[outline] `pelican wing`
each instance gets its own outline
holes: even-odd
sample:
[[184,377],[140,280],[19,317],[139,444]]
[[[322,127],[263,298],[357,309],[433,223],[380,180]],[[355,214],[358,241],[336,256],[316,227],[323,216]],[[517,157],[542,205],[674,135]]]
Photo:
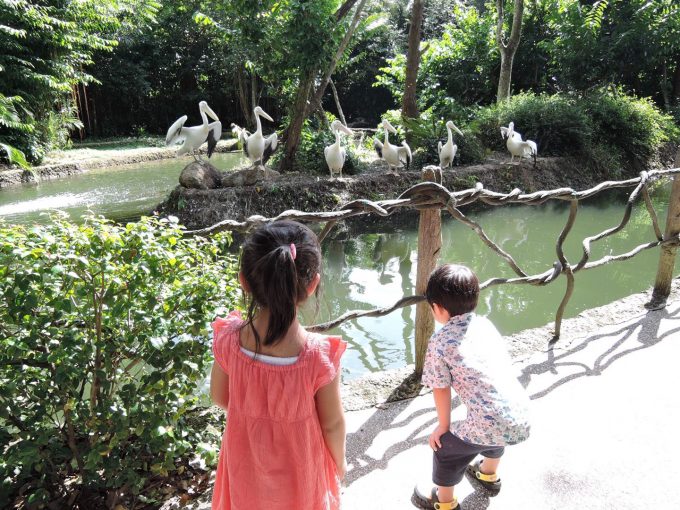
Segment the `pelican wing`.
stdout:
[[326,161],[329,168],[330,170],[330,165],[329,160],[328,153],[331,146],[326,146],[324,149],[324,156]]
[[442,142],[440,141],[438,141],[438,155],[441,160],[442,146]]
[[532,154],[537,154],[537,145],[534,141],[530,140],[527,140],[526,143],[529,147],[531,151]]
[[383,143],[378,140],[379,139],[374,139],[374,147],[379,158],[383,158]]
[[264,152],[262,158],[262,164],[265,164],[271,156],[275,151],[278,145],[278,140],[277,133],[275,132],[265,139],[265,145]]
[[243,131],[242,130],[241,134],[243,137],[242,140],[243,151],[246,156],[246,157],[250,159],[250,155],[248,149],[248,143],[249,135],[247,136],[243,136],[243,135]]
[[218,142],[222,135],[222,126],[220,121],[216,121],[208,125],[209,129],[207,137],[207,152],[208,158],[210,158],[215,149]]
[[174,122],[168,130],[166,137],[166,146],[168,146],[179,142],[182,137],[182,131],[184,124],[188,118],[188,116],[184,115]]
[[409,169],[410,164],[412,160],[412,155],[411,150],[408,144],[404,140],[401,147],[399,147],[398,152],[400,161],[404,162],[407,170]]
[[508,136],[509,131],[507,127],[500,127],[500,131],[503,138],[509,137]]

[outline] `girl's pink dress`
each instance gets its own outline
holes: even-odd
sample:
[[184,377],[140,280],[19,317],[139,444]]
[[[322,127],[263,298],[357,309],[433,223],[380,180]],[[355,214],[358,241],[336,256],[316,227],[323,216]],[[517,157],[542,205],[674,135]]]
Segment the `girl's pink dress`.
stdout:
[[214,333],[213,350],[216,362],[229,375],[229,400],[226,428],[223,436],[212,504],[212,510],[249,510],[263,508],[299,510],[334,510],[339,508],[339,483],[336,466],[324,441],[316,411],[314,397],[318,389],[332,381],[336,376],[346,344],[338,337],[329,337],[310,333],[296,363],[285,366],[276,366],[253,360],[240,350],[239,332],[243,322],[239,312],[231,312],[227,318],[219,318],[212,324]]

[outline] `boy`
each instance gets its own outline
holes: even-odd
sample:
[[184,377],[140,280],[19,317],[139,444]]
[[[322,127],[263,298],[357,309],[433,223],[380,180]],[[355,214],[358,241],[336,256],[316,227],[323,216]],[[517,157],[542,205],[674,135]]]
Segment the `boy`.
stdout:
[[[434,318],[444,326],[430,338],[424,366],[422,383],[432,388],[439,423],[429,437],[429,444],[433,451],[433,481],[435,485],[428,495],[416,488],[411,501],[423,509],[456,510],[461,509],[454,494],[454,488],[466,473],[492,495],[496,495],[502,486],[496,471],[505,446],[518,443],[529,437],[528,398],[524,390],[512,373],[510,360],[501,336],[489,320],[474,313],[479,295],[479,280],[470,269],[462,265],[448,264],[438,267],[430,276],[425,294]],[[465,421],[451,423],[451,387],[468,409]],[[479,453],[483,459],[470,465]]]

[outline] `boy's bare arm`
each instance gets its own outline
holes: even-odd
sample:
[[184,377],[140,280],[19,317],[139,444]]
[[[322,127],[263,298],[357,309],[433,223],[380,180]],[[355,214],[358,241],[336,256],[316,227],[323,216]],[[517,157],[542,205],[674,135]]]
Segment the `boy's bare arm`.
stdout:
[[429,444],[434,451],[441,447],[440,437],[445,433],[449,431],[451,410],[451,387],[444,388],[433,388],[433,395],[438,418],[438,425],[429,437]]

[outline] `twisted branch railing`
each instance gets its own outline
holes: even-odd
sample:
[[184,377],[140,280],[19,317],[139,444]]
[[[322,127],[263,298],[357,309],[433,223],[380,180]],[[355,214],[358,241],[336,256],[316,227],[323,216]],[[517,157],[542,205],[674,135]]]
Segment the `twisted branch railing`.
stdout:
[[[554,281],[564,272],[567,279],[567,288],[556,314],[554,339],[559,338],[563,313],[574,289],[574,274],[580,271],[595,268],[611,262],[630,259],[642,251],[660,246],[680,244],[680,235],[663,236],[647,187],[650,181],[656,178],[680,174],[680,168],[640,172],[640,177],[621,181],[606,181],[584,191],[576,191],[571,188],[561,188],[525,194],[517,188],[506,194],[486,190],[480,182],[474,188],[452,192],[436,182],[422,182],[411,187],[396,199],[373,201],[362,199],[351,201],[335,211],[309,212],[294,210],[285,211],[273,218],[254,215],[240,221],[228,219],[203,229],[186,231],[184,235],[208,235],[227,230],[245,233],[265,223],[284,219],[325,224],[319,236],[321,242],[338,222],[354,217],[371,214],[386,217],[403,208],[424,209],[445,209],[456,219],[476,232],[484,244],[506,261],[517,277],[513,278],[492,278],[482,283],[481,288],[502,284],[515,284],[546,285]],[[550,200],[570,201],[570,211],[565,225],[557,239],[556,250],[557,259],[552,268],[538,274],[528,275],[511,256],[490,239],[480,225],[465,216],[458,208],[478,201],[493,206],[511,204],[540,205]],[[583,255],[576,265],[572,266],[564,254],[563,245],[576,219],[579,201],[609,189],[635,187],[628,199],[621,222],[615,226],[583,240]],[[605,256],[595,261],[590,261],[591,245],[622,230],[630,219],[633,206],[641,194],[654,229],[656,241],[642,244],[625,253]],[[311,331],[327,331],[346,321],[362,317],[374,317],[383,316],[403,307],[413,305],[425,299],[422,295],[403,297],[390,307],[367,310],[350,311],[328,322],[310,327]]]

